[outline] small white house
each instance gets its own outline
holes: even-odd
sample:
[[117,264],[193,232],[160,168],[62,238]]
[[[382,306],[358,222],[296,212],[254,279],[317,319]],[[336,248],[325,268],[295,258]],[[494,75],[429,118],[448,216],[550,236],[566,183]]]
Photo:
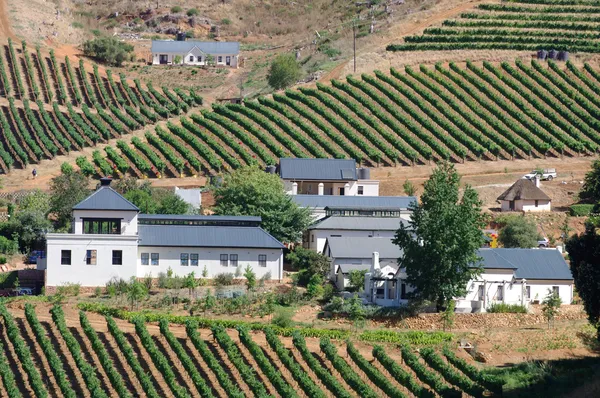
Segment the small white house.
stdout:
[[[279,165],[276,169],[284,183],[285,189],[288,194],[295,195],[301,194],[312,195],[366,196],[379,196],[379,181],[370,179],[370,170],[366,168],[356,168],[356,162],[351,159],[315,159],[293,158],[281,158]],[[267,168],[268,171],[275,171],[272,166]]]
[[310,209],[312,215],[315,220],[319,220],[328,216],[335,215],[353,215],[357,216],[390,217],[397,217],[406,220],[410,220],[412,212],[409,207],[413,203],[417,201],[416,197],[402,196],[350,196],[328,195],[306,195],[301,194],[292,196],[292,200],[301,207]]
[[373,238],[351,237],[329,237],[325,245],[324,254],[331,260],[330,275],[330,279],[335,283],[338,290],[344,290],[348,285],[350,272],[354,270],[363,271],[370,271],[373,260],[373,253],[377,251],[379,258],[379,264],[381,268],[389,267],[389,273],[395,276],[398,267],[397,261],[402,252],[398,246],[393,243],[391,238]]
[[541,190],[539,176],[532,180],[526,179],[520,179],[517,181],[497,199],[500,202],[502,211],[515,211],[532,212],[551,211],[551,198]]
[[73,233],[47,233],[47,257],[38,262],[38,269],[46,270],[46,287],[55,287],[65,283],[78,283],[84,287],[104,286],[112,277],[127,279],[149,276],[156,278],[160,272],[166,272],[170,268],[177,275],[186,275],[194,271],[199,278],[206,266],[209,279],[220,273],[234,273],[237,268],[249,265],[258,277],[270,274],[272,279],[283,279],[283,245],[260,227],[260,217],[238,216],[152,215],[139,214],[139,209],[111,188],[109,179],[102,179],[100,188],[73,208]]
[[186,65],[201,66],[211,64],[218,66],[225,66],[234,68],[238,68],[240,47],[239,42],[214,42],[166,40],[153,40],[151,45],[152,61],[152,65],[171,65],[175,64],[176,57],[179,57],[181,64]]

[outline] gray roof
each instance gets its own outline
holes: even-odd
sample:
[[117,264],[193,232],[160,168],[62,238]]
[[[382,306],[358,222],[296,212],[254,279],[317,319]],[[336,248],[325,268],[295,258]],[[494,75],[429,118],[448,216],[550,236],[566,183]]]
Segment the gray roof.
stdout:
[[516,269],[515,277],[519,279],[523,278],[528,279],[570,280],[574,279],[571,272],[561,253],[557,250],[537,249],[519,249],[505,248],[491,249],[486,248],[478,250],[478,254],[483,260],[483,264],[484,268],[493,268]]
[[549,196],[546,194],[539,188],[535,186],[535,182],[528,179],[521,179],[517,181],[507,190],[498,197],[497,200],[502,201],[525,200],[551,200]]
[[239,42],[211,42],[193,41],[157,40],[153,40],[151,50],[152,53],[187,53],[195,47],[207,54],[238,54],[240,47]]
[[370,264],[339,264],[337,268],[336,272],[339,272],[341,270],[342,274],[348,274],[352,271],[356,270],[359,271],[366,270],[370,270]]
[[282,249],[284,245],[261,228],[257,227],[215,226],[192,226],[170,225],[138,225],[139,241],[139,246],[193,247],[248,248]]
[[357,237],[328,237],[324,252],[328,254],[331,252],[331,258],[371,258],[374,251],[378,252],[381,259],[397,259],[402,255],[402,251],[397,245],[393,244],[392,239],[388,238],[379,238],[375,237],[371,238]]
[[312,230],[368,230],[372,231],[381,230],[394,231],[400,228],[401,223],[408,227],[408,221],[395,217],[387,217],[349,216],[330,216],[323,219],[309,228]]
[[102,186],[85,199],[73,207],[73,210],[95,210],[118,211],[134,211],[138,212],[139,208],[122,196],[109,186]]
[[138,217],[139,220],[166,220],[189,221],[233,221],[256,222],[261,222],[261,216],[234,216],[204,215],[182,215],[160,214],[139,214]]
[[417,201],[416,197],[408,196],[349,196],[327,195],[292,195],[292,200],[302,207],[319,208],[323,208],[328,207],[332,208],[375,209],[406,209],[410,203]]
[[281,178],[287,180],[316,180],[321,181],[332,180],[357,181],[356,161],[350,159],[317,159],[295,158],[280,158],[279,173]]

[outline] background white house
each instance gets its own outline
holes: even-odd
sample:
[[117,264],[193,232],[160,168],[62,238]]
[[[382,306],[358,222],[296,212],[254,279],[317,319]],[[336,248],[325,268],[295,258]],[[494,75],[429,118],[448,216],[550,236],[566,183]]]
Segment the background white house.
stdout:
[[150,215],[139,214],[139,209],[111,188],[109,179],[102,179],[100,188],[73,208],[73,233],[47,233],[47,257],[38,263],[38,269],[46,269],[46,287],[55,287],[68,282],[87,287],[103,286],[113,277],[128,279],[132,277],[157,276],[171,268],[176,275],[186,275],[194,270],[199,278],[206,265],[209,278],[221,273],[235,273],[236,268],[250,266],[259,278],[270,273],[272,279],[283,279],[283,245],[260,227],[261,217],[227,216]]
[[412,212],[409,208],[410,204],[417,201],[416,197],[408,196],[355,196],[321,195],[304,195],[300,194],[292,196],[292,200],[301,207],[309,208],[314,219],[319,220],[330,215],[349,215],[349,214],[377,216],[392,216],[401,218],[405,220],[410,220]]
[[524,179],[520,179],[496,199],[500,202],[502,211],[519,211],[530,212],[551,211],[551,198],[540,189],[540,180],[537,176],[534,180]]
[[217,66],[225,66],[237,68],[239,64],[239,55],[240,47],[239,42],[213,42],[191,41],[165,40],[153,40],[151,46],[152,60],[152,64],[157,65],[169,65],[174,64],[175,58],[179,56],[182,64],[200,66],[207,65],[207,59],[212,59],[212,63]]

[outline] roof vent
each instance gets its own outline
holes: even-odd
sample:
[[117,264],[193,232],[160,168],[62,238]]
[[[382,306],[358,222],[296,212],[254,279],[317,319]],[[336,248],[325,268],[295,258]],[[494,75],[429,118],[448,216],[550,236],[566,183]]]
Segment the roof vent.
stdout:
[[112,178],[105,177],[100,179],[100,183],[101,187],[106,187],[110,186],[111,182],[112,182]]

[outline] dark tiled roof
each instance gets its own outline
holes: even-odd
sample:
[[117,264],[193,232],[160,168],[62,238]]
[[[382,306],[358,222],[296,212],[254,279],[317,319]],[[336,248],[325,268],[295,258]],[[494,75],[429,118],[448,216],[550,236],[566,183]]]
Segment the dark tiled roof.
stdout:
[[159,40],[153,40],[151,50],[152,53],[187,53],[195,47],[207,54],[238,54],[240,46],[238,42],[215,42],[189,41]]
[[292,200],[302,207],[319,208],[323,208],[328,207],[332,208],[361,209],[383,209],[387,210],[400,209],[407,209],[409,204],[417,201],[416,197],[406,196],[349,196],[327,195],[292,195]]
[[557,250],[541,249],[515,249],[509,248],[489,249],[485,248],[478,251],[478,255],[483,259],[482,263],[484,268],[516,269],[515,277],[519,279],[523,278],[528,279],[573,280],[571,272],[561,253]]
[[549,196],[544,193],[541,189],[535,186],[535,182],[527,179],[519,179],[507,190],[496,199],[502,201],[525,200],[551,200]]
[[392,243],[392,239],[388,238],[384,238],[344,237],[328,237],[324,251],[328,256],[331,251],[331,258],[372,258],[373,252],[378,252],[381,259],[398,259],[402,254],[402,250],[396,245]]
[[102,186],[85,199],[73,207],[73,210],[95,210],[118,211],[139,211],[139,208],[122,196],[109,186]]
[[279,173],[281,178],[287,180],[316,180],[321,181],[332,180],[357,181],[356,161],[349,159],[316,159],[294,158],[280,158]]
[[139,225],[138,229],[139,237],[139,246],[189,247],[216,247],[225,248],[229,247],[246,248],[283,249],[283,244],[259,227],[212,226],[153,225]]
[[348,216],[329,216],[309,228],[312,230],[367,230],[372,231],[381,230],[394,231],[400,228],[401,223],[408,227],[408,221],[395,217]]

